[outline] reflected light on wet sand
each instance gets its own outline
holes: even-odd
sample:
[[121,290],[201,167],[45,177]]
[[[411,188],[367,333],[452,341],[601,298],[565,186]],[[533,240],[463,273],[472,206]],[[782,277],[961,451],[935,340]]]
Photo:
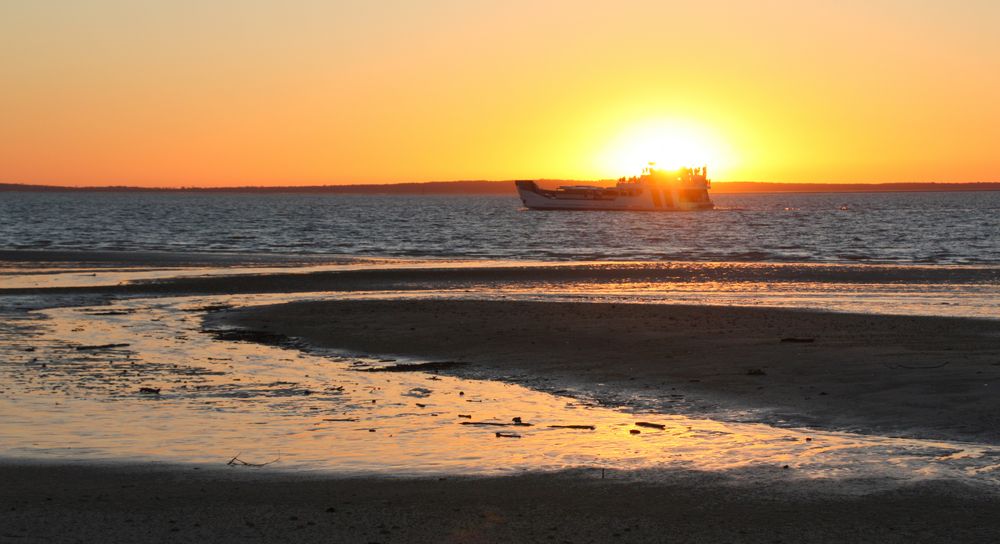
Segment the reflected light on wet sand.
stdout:
[[[550,284],[537,284],[500,290],[507,297],[520,299],[634,303],[793,308],[864,314],[943,316],[1000,319],[1000,290],[992,284],[943,284],[791,282],[739,282],[693,281],[689,282],[637,282]],[[492,291],[483,293],[485,297],[496,296]]]

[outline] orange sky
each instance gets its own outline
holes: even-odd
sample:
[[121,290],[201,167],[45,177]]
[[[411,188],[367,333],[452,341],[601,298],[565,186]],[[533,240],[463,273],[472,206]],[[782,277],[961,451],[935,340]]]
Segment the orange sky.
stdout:
[[281,185],[469,179],[561,178],[596,179],[636,173],[645,160],[707,164],[715,180],[802,181],[998,181],[1000,173],[1000,1],[696,1],[356,1],[81,1],[31,0],[0,3],[0,182],[82,185]]

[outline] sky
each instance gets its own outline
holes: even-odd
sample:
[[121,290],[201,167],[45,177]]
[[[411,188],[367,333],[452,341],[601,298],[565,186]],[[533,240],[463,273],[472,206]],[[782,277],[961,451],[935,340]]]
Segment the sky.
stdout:
[[716,181],[830,182],[1000,181],[1000,2],[993,0],[740,1],[444,0],[236,0],[0,0],[0,182],[69,185],[211,186],[292,185],[486,179],[607,179],[637,173],[648,160],[663,166],[706,165]]

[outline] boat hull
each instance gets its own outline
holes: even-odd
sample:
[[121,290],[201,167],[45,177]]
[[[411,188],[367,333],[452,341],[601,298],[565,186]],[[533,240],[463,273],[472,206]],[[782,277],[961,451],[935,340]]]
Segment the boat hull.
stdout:
[[517,187],[520,199],[526,208],[536,210],[568,210],[621,211],[685,211],[708,210],[715,208],[710,200],[694,202],[685,200],[676,190],[669,187],[651,187],[632,195],[612,194],[611,190],[598,194],[597,190],[589,194],[568,194],[557,191],[541,190],[534,181],[517,181]]

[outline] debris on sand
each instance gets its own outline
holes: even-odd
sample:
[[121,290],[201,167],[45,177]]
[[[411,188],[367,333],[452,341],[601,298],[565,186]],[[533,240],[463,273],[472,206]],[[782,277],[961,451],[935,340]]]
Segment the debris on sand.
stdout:
[[425,398],[431,395],[433,391],[429,389],[421,387],[414,387],[402,395],[406,396],[420,398]]
[[596,426],[592,425],[579,425],[571,424],[569,425],[549,425],[548,428],[565,429],[591,430],[596,430]]
[[458,417],[461,418],[471,419],[473,415],[469,414],[458,414]]
[[501,422],[470,421],[469,421],[467,422],[461,422],[460,425],[485,426],[513,426],[528,427],[533,425],[529,423],[523,423],[513,422],[509,423]]
[[512,424],[505,423],[501,422],[479,422],[469,421],[467,422],[460,422],[461,425],[486,426],[511,426]]
[[412,363],[413,364],[396,364],[376,367],[352,369],[359,372],[420,372],[446,370],[464,366],[469,363],[450,361],[444,361],[442,362]]
[[629,433],[633,435],[637,435],[641,433],[641,431],[637,429],[631,429],[630,428]]
[[[895,368],[900,368],[912,370],[921,370],[942,368],[950,364],[950,361],[947,361],[937,364],[918,366],[899,364],[894,365]],[[889,368],[893,368],[891,365]]]
[[215,340],[228,341],[233,341],[252,342],[271,345],[286,346],[291,344],[291,339],[285,335],[281,334],[264,331],[244,329],[204,329],[203,332],[212,335]]
[[497,438],[521,438],[521,435],[514,433],[500,432],[496,432],[495,434]]
[[88,345],[77,346],[76,350],[80,351],[97,350],[120,348],[131,346],[127,343],[119,343],[117,344]]
[[661,430],[665,430],[666,426],[665,424],[661,424],[648,422],[641,422],[641,421],[634,424],[639,427],[651,428]]
[[203,306],[195,307],[183,308],[182,311],[189,312],[216,312],[231,309],[234,305],[221,303],[211,304]]
[[811,343],[815,342],[815,338],[806,338],[790,337],[780,339],[780,343]]
[[269,465],[274,463],[280,460],[280,456],[270,461],[263,463],[252,463],[241,460],[238,456],[241,454],[236,454],[228,463],[227,461],[227,466],[238,466],[257,467],[261,467]]
[[159,395],[161,391],[161,388],[143,387],[139,388],[139,393],[142,394]]
[[328,422],[356,422],[360,420],[357,418],[325,418],[321,421]]
[[746,374],[750,376],[761,376],[766,375],[766,373],[763,369],[757,368],[753,368],[747,370]]

